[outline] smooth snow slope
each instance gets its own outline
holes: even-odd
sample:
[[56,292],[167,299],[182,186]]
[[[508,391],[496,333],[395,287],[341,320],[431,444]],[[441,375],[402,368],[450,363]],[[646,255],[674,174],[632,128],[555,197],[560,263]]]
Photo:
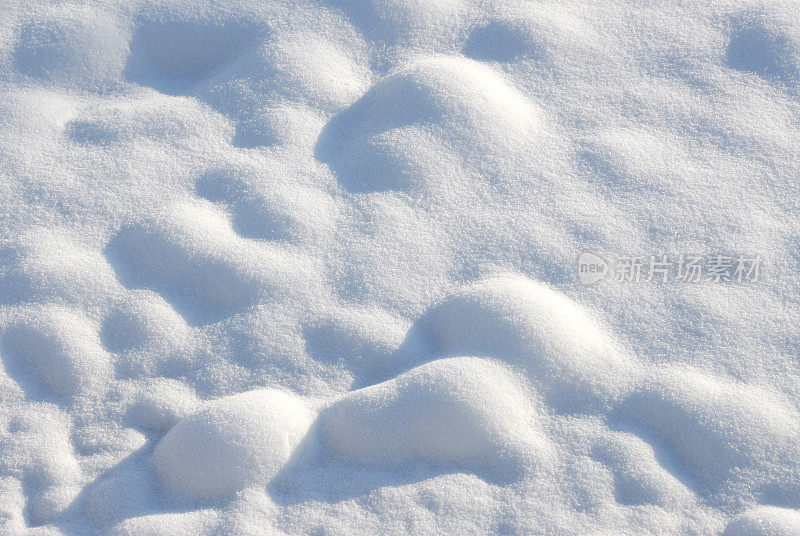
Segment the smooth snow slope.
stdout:
[[[800,7],[795,0],[734,1],[302,0],[36,2],[4,0],[0,10],[0,533],[14,535],[490,534],[787,536],[800,534],[800,134]],[[763,258],[762,280],[751,284],[602,283],[586,288],[578,282],[575,261],[583,250],[607,255],[758,254]]]

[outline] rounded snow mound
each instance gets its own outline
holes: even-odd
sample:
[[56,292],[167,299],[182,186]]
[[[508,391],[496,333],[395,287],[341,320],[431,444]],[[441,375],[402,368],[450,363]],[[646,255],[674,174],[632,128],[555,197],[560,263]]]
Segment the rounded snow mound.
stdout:
[[124,100],[111,100],[86,108],[65,124],[65,133],[72,142],[86,146],[113,146],[140,143],[161,143],[169,145],[187,143],[195,147],[202,145],[212,147],[230,142],[234,135],[234,129],[227,119],[206,106],[191,98],[160,95],[148,90],[136,91],[134,98]]
[[288,393],[269,389],[262,389],[227,397],[207,403],[198,411],[183,419],[167,433],[154,450],[153,458],[159,477],[167,489],[196,500],[212,500],[228,496],[252,484],[264,484],[277,474],[290,458],[295,449],[305,435],[312,421],[312,416],[302,400]]
[[11,261],[4,277],[0,278],[0,291],[13,301],[25,302],[34,299],[44,302],[65,302],[84,305],[88,308],[103,305],[122,290],[113,270],[101,253],[83,246],[66,233],[36,227],[14,242],[10,250]]
[[723,380],[693,368],[684,366],[667,369],[657,369],[657,373],[623,401],[620,408],[625,419],[646,430],[669,447],[682,465],[688,469],[699,484],[712,491],[725,483],[735,483],[738,489],[748,488],[753,491],[797,493],[800,476],[800,459],[796,446],[800,437],[800,416],[790,402],[780,395],[759,387]]
[[112,310],[104,319],[101,333],[105,346],[111,351],[120,353],[130,350],[159,347],[162,352],[175,350],[190,341],[191,333],[184,319],[158,294],[145,290],[132,290],[126,301]]
[[343,0],[337,3],[367,36],[392,44],[406,43],[421,48],[425,46],[434,47],[452,36],[463,23],[465,12],[469,9],[463,0],[439,0],[435,1],[415,0]]
[[328,195],[318,189],[299,185],[276,184],[274,180],[265,180],[258,171],[224,168],[215,168],[201,176],[194,185],[197,195],[211,202],[226,207],[231,214],[233,228],[242,237],[258,240],[271,240],[297,243],[324,234],[333,224],[335,209]]
[[434,361],[411,370],[391,380],[349,393],[326,409],[320,416],[320,432],[324,442],[334,451],[346,460],[368,465],[399,465],[420,461],[436,464],[451,464],[478,471],[488,471],[498,478],[515,478],[521,470],[535,465],[535,460],[546,451],[546,446],[536,430],[534,404],[525,383],[506,367],[495,361],[471,357],[460,357]]
[[147,431],[155,431],[165,433],[182,418],[192,413],[199,404],[197,397],[192,389],[179,381],[165,378],[155,378],[136,382],[125,415],[126,419],[138,428]]
[[516,276],[498,276],[479,281],[459,289],[428,311],[418,323],[439,355],[478,355],[498,358],[522,368],[551,405],[557,410],[582,412],[606,409],[630,388],[638,375],[639,367],[635,359],[621,349],[587,311],[564,295],[546,285]]
[[[543,127],[540,110],[497,72],[482,63],[461,57],[435,56],[415,61],[373,85],[357,102],[330,120],[321,133],[316,150],[317,157],[328,164],[350,190],[371,191],[408,188],[415,174],[424,167],[426,159],[440,160],[442,150],[455,152],[468,159],[481,154],[481,165],[492,160],[492,155],[507,157],[534,143]],[[401,143],[410,136],[431,149],[410,151]]]
[[725,529],[723,536],[795,536],[800,535],[800,511],[768,506],[761,506],[752,509],[736,517]]
[[47,10],[22,25],[17,46],[14,55],[14,64],[18,71],[41,82],[51,82],[82,87],[96,88],[108,83],[120,81],[129,52],[129,34],[106,12],[83,6],[64,4],[55,8]]
[[252,48],[259,35],[267,30],[246,14],[227,9],[222,5],[205,10],[199,6],[190,7],[175,3],[144,11],[139,19],[131,41],[131,59],[127,67],[129,75],[134,81],[152,86],[162,92],[173,93],[185,91]]
[[510,62],[522,60],[532,60],[541,68],[553,69],[558,67],[558,61],[569,61],[570,55],[592,53],[601,54],[594,45],[595,37],[591,28],[581,19],[570,14],[568,10],[558,5],[526,5],[522,4],[486,21],[480,21],[470,31],[463,49],[464,55],[477,60],[491,62]]
[[371,75],[364,61],[356,51],[348,49],[353,43],[339,43],[321,34],[311,33],[303,34],[293,33],[289,35],[278,34],[264,45],[259,56],[259,63],[263,62],[264,74],[272,74],[276,80],[272,81],[304,97],[310,103],[319,108],[328,108],[336,111],[353,103],[368,87]]
[[734,18],[731,22],[731,33],[726,52],[726,62],[729,67],[742,72],[751,73],[771,81],[778,81],[791,86],[800,82],[800,27],[796,21],[796,17],[783,17],[779,15],[780,10],[775,10],[774,14],[767,11],[746,12]]
[[313,278],[308,271],[313,269],[312,264],[304,255],[277,244],[256,243],[243,238],[235,232],[226,214],[208,202],[176,204],[155,220],[147,220],[124,227],[110,241],[106,250],[120,276],[128,286],[149,288],[164,297],[176,310],[193,323],[210,323],[226,318],[256,303],[266,295],[295,289],[301,277]]
[[49,305],[31,309],[10,324],[2,338],[2,348],[4,352],[4,363],[8,371],[31,398],[49,400],[55,397],[69,400],[79,395],[95,396],[101,394],[114,373],[110,357],[103,347],[94,326],[78,312],[57,305]]

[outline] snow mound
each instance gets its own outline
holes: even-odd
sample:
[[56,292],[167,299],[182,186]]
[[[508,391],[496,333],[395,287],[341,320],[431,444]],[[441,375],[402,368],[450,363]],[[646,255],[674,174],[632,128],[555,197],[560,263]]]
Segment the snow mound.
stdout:
[[335,209],[328,195],[318,189],[296,185],[289,187],[273,184],[264,184],[256,172],[223,168],[209,171],[199,178],[195,185],[196,194],[209,201],[223,205],[230,211],[234,230],[243,237],[254,239],[298,242],[318,238],[332,225]]
[[757,75],[769,81],[776,81],[797,87],[800,82],[800,27],[794,14],[780,15],[779,10],[772,12],[761,10],[754,12],[746,12],[733,18],[731,25],[732,29],[726,52],[726,60],[729,67],[740,71]]
[[146,91],[137,91],[134,98],[122,100],[112,100],[86,108],[72,117],[65,127],[65,133],[72,142],[85,146],[103,146],[112,147],[145,142],[175,144],[187,144],[193,147],[215,146],[219,143],[229,142],[234,137],[234,129],[227,119],[193,99],[182,97],[170,97]]
[[183,419],[163,437],[154,450],[153,458],[157,472],[164,486],[171,491],[196,500],[213,500],[227,497],[250,485],[264,485],[281,470],[307,432],[312,420],[310,411],[301,400],[294,396],[277,390],[263,389],[230,396],[207,403],[198,411]]
[[725,483],[735,483],[739,489],[746,487],[753,493],[773,493],[777,491],[792,495],[799,492],[800,460],[796,447],[800,437],[800,415],[795,407],[783,397],[762,388],[726,381],[688,367],[653,369],[653,377],[622,402],[621,409],[626,418],[668,445],[683,466],[687,468],[702,490],[713,492]]
[[421,329],[431,340],[438,356],[477,355],[501,359],[524,371],[536,388],[540,390],[550,405],[559,411],[596,411],[608,408],[634,385],[640,372],[636,360],[622,349],[591,316],[588,312],[562,294],[541,283],[517,276],[498,276],[467,285],[448,296],[428,311],[418,323]]
[[413,337],[407,337],[409,326],[404,320],[379,309],[365,310],[358,308],[340,308],[329,314],[309,321],[303,328],[307,351],[316,359],[345,364],[360,378],[369,380],[386,379],[397,374],[398,365],[420,360],[425,353],[423,342]]
[[524,382],[501,364],[490,360],[471,357],[459,357],[434,361],[411,370],[391,380],[349,393],[322,412],[319,419],[321,438],[337,454],[347,460],[362,464],[394,466],[423,461],[433,464],[453,465],[489,474],[500,479],[512,479],[536,465],[547,451],[547,446],[537,430],[535,405]]
[[187,344],[191,336],[190,328],[179,314],[159,295],[147,290],[132,290],[123,303],[111,310],[104,319],[101,334],[105,345],[110,351],[121,353],[131,350],[138,350],[157,347],[164,353]]
[[192,413],[200,404],[196,395],[192,389],[179,381],[161,378],[139,382],[125,413],[126,420],[138,428],[150,432],[158,432],[165,433],[181,419]]
[[480,61],[499,62],[532,61],[539,65],[554,69],[558,68],[559,59],[563,62],[569,61],[568,55],[579,53],[602,53],[594,47],[594,33],[586,23],[556,4],[542,5],[521,5],[512,7],[508,12],[487,21],[482,21],[471,29],[462,52],[467,56]]
[[44,10],[32,19],[22,24],[14,54],[14,65],[18,71],[42,83],[54,82],[60,84],[90,89],[101,89],[111,83],[120,83],[129,51],[129,34],[114,18],[105,11],[75,4],[61,4]]
[[[23,509],[11,513],[13,515],[25,516],[25,521],[30,525],[36,526],[51,522],[66,509],[80,490],[81,469],[70,440],[72,426],[69,417],[53,405],[36,403],[36,404],[0,415],[0,466],[21,482],[26,498]],[[11,508],[10,504],[2,506]]]
[[263,61],[265,72],[274,75],[271,83],[283,88],[292,87],[294,99],[307,101],[319,108],[338,110],[353,103],[369,86],[371,74],[360,55],[352,51],[352,47],[345,46],[323,34],[309,32],[305,34],[282,33],[267,41],[263,46],[260,60]]
[[[346,188],[355,191],[411,190],[421,187],[415,183],[419,170],[425,170],[430,159],[438,160],[443,150],[454,152],[467,159],[477,149],[484,163],[491,160],[493,155],[511,156],[534,143],[543,127],[542,112],[497,72],[484,64],[465,58],[441,56],[416,60],[376,83],[354,104],[330,120],[321,133],[316,149],[317,157],[329,165]],[[403,143],[410,137],[422,146],[414,147]]]
[[116,369],[120,378],[132,378],[147,377],[154,374],[172,374],[171,367],[179,357],[190,355],[196,349],[198,342],[198,335],[182,316],[162,297],[151,290],[133,289],[106,312],[102,320],[100,335],[104,346],[110,351],[116,354]]
[[156,514],[129,518],[111,528],[107,533],[111,536],[204,536],[212,534],[219,517],[219,512],[209,509],[178,513]]
[[174,93],[187,90],[230,62],[253,46],[259,32],[265,29],[256,18],[221,6],[215,9],[197,10],[178,3],[166,3],[151,10],[146,10],[137,22],[131,44],[131,59],[127,67],[128,76],[140,83],[150,85],[163,92]]
[[2,335],[2,346],[4,361],[7,370],[32,399],[43,399],[48,400],[52,398],[70,400],[79,395],[101,396],[108,381],[112,379],[114,373],[110,357],[101,344],[98,332],[90,322],[77,312],[60,306],[34,307],[10,324]]
[[52,142],[62,136],[64,123],[74,114],[77,107],[75,102],[65,98],[62,93],[51,88],[43,87],[30,88],[30,87],[7,90],[5,99],[0,105],[1,130],[10,135],[15,146],[22,147],[27,145],[29,149],[34,146],[41,146]]
[[122,290],[112,268],[100,252],[81,246],[65,233],[38,228],[30,231],[10,246],[7,254],[12,260],[4,277],[0,277],[0,290],[4,291],[5,300],[28,301],[34,297],[42,301],[80,303],[88,307],[102,306]]
[[770,506],[762,506],[751,509],[740,515],[730,522],[724,531],[723,536],[800,536],[800,511]]
[[185,203],[173,207],[162,218],[125,227],[112,239],[107,249],[122,280],[130,286],[150,288],[165,297],[184,317],[193,322],[206,323],[222,319],[253,305],[271,292],[290,291],[297,281],[309,276],[310,264],[305,258],[277,245],[251,243],[235,233],[226,215],[208,203]]
[[453,38],[463,24],[463,18],[469,7],[461,0],[440,0],[433,2],[421,0],[342,0],[336,4],[342,7],[362,31],[371,37],[376,38],[391,45],[402,44],[413,47],[423,48],[439,41],[447,41]]

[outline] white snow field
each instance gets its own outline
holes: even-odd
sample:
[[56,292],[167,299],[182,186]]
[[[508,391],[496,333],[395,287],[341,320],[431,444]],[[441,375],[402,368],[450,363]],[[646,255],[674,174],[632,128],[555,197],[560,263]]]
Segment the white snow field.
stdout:
[[[800,4],[795,0],[543,0],[132,0],[60,1],[0,0],[0,534],[13,536],[496,535],[641,535],[800,536]],[[576,260],[587,251],[609,260],[633,256],[758,256],[761,276],[744,281],[612,280],[583,286]]]

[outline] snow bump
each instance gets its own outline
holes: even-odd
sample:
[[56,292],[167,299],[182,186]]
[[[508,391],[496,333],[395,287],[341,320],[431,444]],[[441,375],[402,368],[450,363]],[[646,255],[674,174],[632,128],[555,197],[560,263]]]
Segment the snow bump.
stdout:
[[639,373],[639,367],[635,359],[618,345],[598,322],[588,312],[561,293],[544,284],[517,276],[497,276],[466,285],[445,298],[429,310],[419,322],[421,329],[429,336],[439,356],[478,355],[500,359],[523,371],[544,396],[548,403],[558,411],[590,412],[606,409],[635,383]]
[[391,380],[349,393],[335,402],[320,415],[320,432],[323,440],[333,451],[346,460],[362,464],[384,466],[400,466],[421,461],[437,465],[453,465],[488,474],[499,479],[512,479],[534,466],[548,451],[546,443],[537,431],[535,407],[524,381],[498,362],[474,357],[460,357],[434,361],[411,370]]
[[200,410],[183,419],[165,435],[154,450],[153,458],[157,472],[164,486],[171,491],[196,500],[213,500],[231,496],[236,492],[251,485],[264,485],[281,470],[305,435],[312,421],[312,415],[302,400],[285,392],[269,389],[262,389],[231,396],[206,403]]

